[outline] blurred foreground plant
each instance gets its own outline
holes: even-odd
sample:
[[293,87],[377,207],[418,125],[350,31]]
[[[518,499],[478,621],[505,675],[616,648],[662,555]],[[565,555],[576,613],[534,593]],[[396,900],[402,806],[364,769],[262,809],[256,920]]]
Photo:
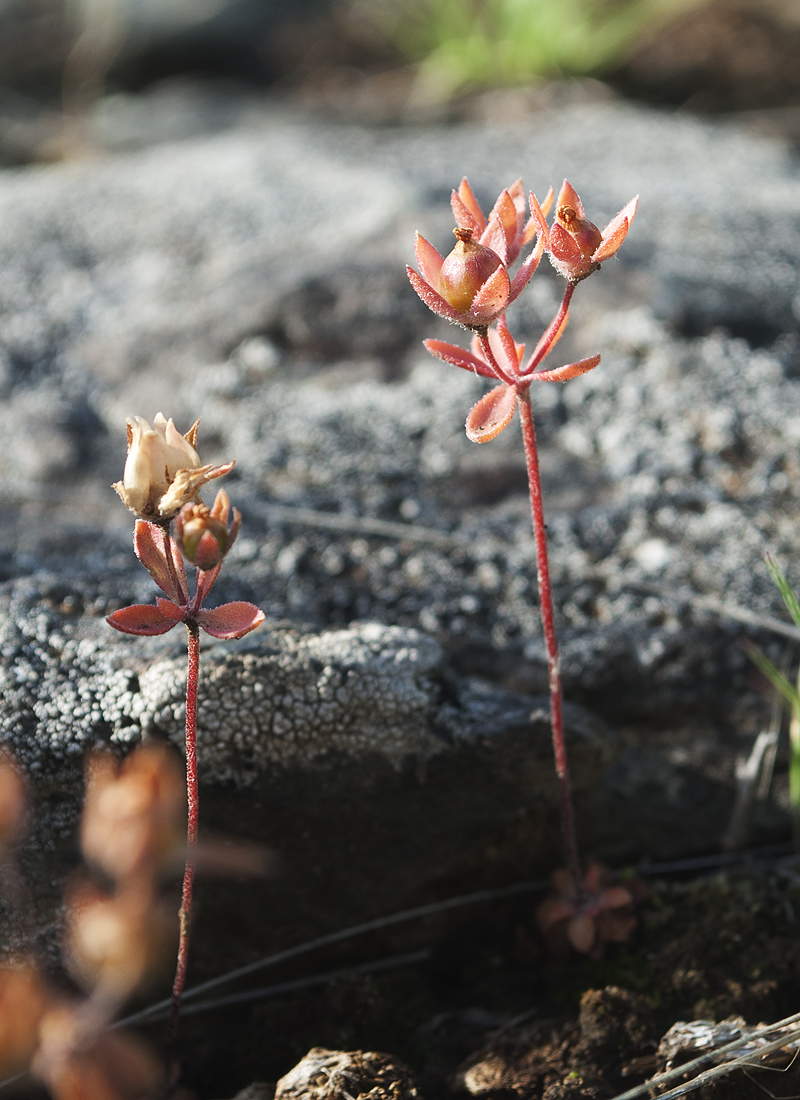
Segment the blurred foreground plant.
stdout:
[[[750,644],[746,646],[747,654],[782,697],[790,713],[789,732],[790,751],[789,764],[789,795],[792,818],[793,841],[800,848],[800,665],[794,685],[755,645]],[[770,576],[780,593],[786,607],[796,627],[800,628],[800,603],[777,562],[771,555],[766,555],[765,562]]]
[[[108,623],[119,631],[139,635],[160,635],[182,622],[187,629],[188,647],[185,730],[188,814],[187,847],[180,913],[180,935],[167,1042],[169,1055],[173,1054],[187,965],[199,811],[197,760],[197,704],[200,654],[199,628],[222,640],[242,637],[265,620],[263,612],[250,602],[236,601],[208,610],[203,605],[219,575],[225,556],[237,537],[241,516],[221,489],[211,509],[199,502],[200,488],[233,469],[233,461],[219,466],[202,465],[196,447],[198,421],[182,436],[171,421],[158,412],[152,426],[140,416],[128,421],[128,452],[122,482],[113,486],[129,509],[137,516],[134,537],[134,552],[167,598],[158,597],[155,605],[130,605],[108,616]],[[190,591],[183,557],[197,568],[193,595]],[[175,521],[175,538],[170,534],[171,522]]]
[[400,4],[370,0],[361,7],[377,16],[388,35],[408,58],[419,63],[419,80],[430,99],[447,99],[461,88],[519,84],[550,76],[601,74],[625,59],[636,40],[682,10],[697,4],[699,0],[401,0]]
[[[136,749],[120,768],[108,752],[91,756],[87,771],[88,794],[82,818],[82,849],[87,862],[104,876],[103,884],[81,871],[68,887],[66,899],[67,924],[63,952],[65,966],[84,993],[83,998],[58,991],[49,983],[35,959],[22,955],[0,966],[0,1075],[29,1070],[59,1100],[146,1100],[163,1087],[162,1071],[150,1048],[130,1033],[108,1030],[123,1003],[158,973],[172,938],[161,895],[162,878],[176,847],[182,849],[179,833],[184,791],[175,759],[163,746],[151,745]],[[13,846],[23,832],[27,816],[26,787],[12,758],[5,753],[0,761],[0,852],[5,868],[14,866]],[[13,916],[23,917],[26,901],[18,889],[3,894]]]
[[[541,206],[532,191],[526,200],[521,179],[502,192],[486,217],[465,177],[451,198],[457,244],[446,258],[417,233],[416,254],[420,271],[407,269],[412,286],[432,312],[473,332],[471,350],[433,338],[423,342],[433,356],[498,383],[471,408],[466,421],[467,436],[476,443],[488,442],[506,428],[519,408],[526,461],[536,554],[541,615],[548,662],[553,748],[559,788],[562,835],[567,863],[567,876],[555,884],[559,906],[549,906],[542,920],[550,933],[561,921],[575,950],[596,953],[602,946],[604,923],[597,918],[608,909],[607,900],[598,902],[598,888],[591,873],[583,876],[579,859],[564,730],[560,665],[555,625],[537,447],[530,391],[534,382],[565,382],[597,367],[599,354],[553,369],[542,369],[542,363],[564,332],[574,289],[619,251],[636,213],[638,197],[631,200],[602,231],[587,219],[580,199],[566,179],[560,189],[551,228],[544,217],[552,202],[552,189]],[[555,316],[528,357],[507,326],[505,311],[533,277],[545,250],[567,285]],[[532,248],[512,280],[507,269],[531,243]]]

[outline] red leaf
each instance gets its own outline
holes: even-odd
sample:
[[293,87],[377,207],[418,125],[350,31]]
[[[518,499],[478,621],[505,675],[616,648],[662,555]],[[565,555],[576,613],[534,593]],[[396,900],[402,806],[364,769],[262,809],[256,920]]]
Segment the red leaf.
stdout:
[[251,603],[243,601],[235,601],[210,610],[200,610],[196,616],[197,622],[205,631],[215,637],[226,639],[232,639],[241,637],[262,623],[265,618],[264,612]]
[[160,611],[164,618],[176,623],[185,621],[184,613],[182,609],[170,600],[166,600],[161,598],[157,598],[156,602],[158,610]]
[[[135,524],[134,547],[136,555],[155,581],[171,600],[180,605],[188,602],[188,591],[186,587],[186,575],[182,559],[172,539],[159,526],[139,519]],[[164,548],[165,539],[174,563],[174,577],[169,568]]]
[[468,351],[457,346],[438,339],[428,339],[422,342],[427,350],[434,356],[449,363],[491,379],[496,380],[495,372],[480,358]]
[[115,612],[108,616],[106,621],[114,628],[125,633],[141,635],[159,635],[167,632],[176,625],[174,620],[166,618],[156,606],[150,605],[132,605]]
[[599,364],[602,357],[598,354],[574,363],[544,371],[537,371],[530,375],[531,380],[563,383],[573,378],[584,374],[593,369]]
[[466,430],[469,440],[480,443],[491,440],[509,424],[514,414],[516,403],[516,389],[510,385],[501,385],[492,389],[477,402],[470,411],[466,424]]

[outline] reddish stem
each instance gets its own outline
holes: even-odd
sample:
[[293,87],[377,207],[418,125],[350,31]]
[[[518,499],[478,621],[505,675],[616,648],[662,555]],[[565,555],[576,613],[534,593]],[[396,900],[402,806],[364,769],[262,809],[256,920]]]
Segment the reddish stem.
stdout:
[[181,595],[181,602],[185,603],[188,598],[188,594],[184,586],[179,579],[175,565],[173,554],[173,541],[167,528],[162,528],[164,548],[164,555],[169,573],[176,590]]
[[195,622],[187,622],[188,648],[188,662],[186,696],[186,720],[185,727],[188,819],[187,823],[187,851],[179,916],[180,925],[178,955],[167,1035],[168,1065],[173,1061],[179,1014],[188,961],[190,920],[192,901],[199,810],[196,737],[197,731],[197,708],[199,665],[199,628]]
[[524,369],[523,373],[527,375],[531,373],[545,357],[549,353],[566,318],[573,293],[575,289],[575,284],[568,283],[559,309],[555,317],[542,336]]
[[577,845],[574,812],[564,731],[562,689],[558,646],[554,617],[545,525],[537,447],[533,416],[528,387],[520,386],[517,392],[529,485],[532,520],[537,559],[537,574],[542,622],[548,660],[552,737],[556,773],[559,786],[561,829],[567,864],[577,893],[581,886],[580,866]]
[[[522,425],[537,562],[537,574],[542,620],[548,660],[552,738],[556,772],[559,786],[560,809],[562,836],[568,868],[578,894],[581,889],[581,880],[572,797],[563,721],[563,702],[557,637],[555,627],[544,515],[536,438],[529,392],[530,385],[520,381],[516,387]],[[554,341],[569,305],[574,286],[568,285],[558,313],[539,343],[536,354],[542,359]],[[480,339],[482,351],[491,365],[496,363],[487,335],[481,334]]]

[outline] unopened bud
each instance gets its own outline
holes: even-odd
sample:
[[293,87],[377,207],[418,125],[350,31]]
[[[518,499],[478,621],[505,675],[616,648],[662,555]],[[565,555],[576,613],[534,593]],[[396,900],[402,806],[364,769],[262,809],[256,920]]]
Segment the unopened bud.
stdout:
[[584,259],[590,259],[599,246],[602,240],[602,234],[599,228],[592,222],[579,216],[572,207],[565,205],[558,207],[556,211],[556,220],[571,236],[579,248]]
[[237,537],[241,518],[237,509],[232,509],[226,493],[221,490],[216,496],[212,510],[202,504],[189,504],[182,509],[175,522],[174,537],[183,554],[189,562],[204,571],[212,569],[222,561]]
[[491,249],[476,242],[473,238],[473,230],[466,228],[458,228],[453,231],[458,239],[454,248],[443,261],[439,277],[439,293],[455,310],[468,312],[477,294],[490,277],[502,264],[500,257]]

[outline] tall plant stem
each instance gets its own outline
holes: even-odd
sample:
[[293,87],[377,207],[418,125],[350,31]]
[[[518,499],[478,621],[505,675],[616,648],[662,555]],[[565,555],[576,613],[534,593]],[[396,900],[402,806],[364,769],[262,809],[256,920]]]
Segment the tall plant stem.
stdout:
[[196,623],[187,623],[188,647],[188,662],[186,696],[186,719],[185,730],[188,815],[187,822],[187,851],[182,890],[181,907],[179,913],[179,942],[177,964],[172,993],[171,1009],[167,1032],[168,1065],[173,1062],[179,1014],[188,960],[190,921],[194,878],[199,808],[197,762],[197,708],[199,665],[199,628]]
[[581,880],[571,788],[564,730],[562,689],[558,646],[555,626],[538,455],[533,415],[528,388],[519,387],[517,397],[520,413],[529,487],[533,529],[537,556],[537,574],[541,613],[548,663],[553,751],[559,788],[561,827],[567,865],[576,889],[580,890]]

